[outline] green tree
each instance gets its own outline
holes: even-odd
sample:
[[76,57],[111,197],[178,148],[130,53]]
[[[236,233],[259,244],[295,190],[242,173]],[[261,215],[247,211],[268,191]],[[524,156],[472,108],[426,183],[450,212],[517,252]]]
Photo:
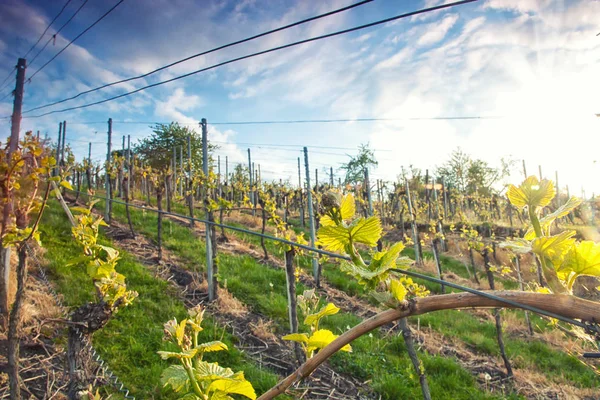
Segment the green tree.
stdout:
[[447,185],[455,188],[461,193],[490,195],[493,190],[493,186],[511,172],[509,166],[504,159],[502,169],[491,167],[487,161],[473,158],[459,148],[452,152],[448,161],[440,167],[437,167],[436,176],[444,179]]
[[[147,165],[157,169],[163,169],[171,165],[173,154],[173,148],[177,147],[177,157],[179,157],[179,146],[183,147],[184,160],[187,160],[187,145],[188,135],[191,139],[191,148],[192,168],[197,171],[202,170],[202,147],[201,134],[196,132],[194,129],[174,123],[168,124],[157,124],[152,128],[153,132],[148,138],[142,138],[134,148],[136,156]],[[209,155],[217,147],[209,143]]]
[[369,143],[360,145],[358,154],[355,156],[351,156],[349,161],[341,166],[341,169],[345,171],[345,184],[355,184],[364,181],[364,169],[373,166],[377,166],[378,162],[375,157],[373,150],[369,148]]

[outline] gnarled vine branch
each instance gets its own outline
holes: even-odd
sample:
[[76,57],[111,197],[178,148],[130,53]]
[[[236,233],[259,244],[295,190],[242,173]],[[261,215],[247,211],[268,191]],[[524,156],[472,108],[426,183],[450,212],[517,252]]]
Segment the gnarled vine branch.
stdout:
[[[393,321],[410,316],[423,314],[435,311],[468,308],[493,308],[497,307],[516,308],[510,304],[468,293],[460,293],[416,298],[404,303],[404,307],[384,311],[366,320],[344,333],[314,356],[308,360],[294,372],[261,396],[257,400],[270,400],[283,393],[293,384],[309,376],[315,369],[343,347],[363,335],[368,333],[377,328]],[[597,302],[582,299],[569,295],[546,294],[515,291],[489,291],[490,294],[528,306],[567,317],[589,322],[600,322],[600,308]]]

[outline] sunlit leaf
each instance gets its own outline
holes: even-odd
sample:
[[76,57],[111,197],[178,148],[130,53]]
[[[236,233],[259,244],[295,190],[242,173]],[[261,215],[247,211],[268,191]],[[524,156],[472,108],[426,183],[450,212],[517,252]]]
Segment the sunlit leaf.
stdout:
[[404,301],[406,296],[408,292],[407,290],[401,282],[397,280],[392,280],[390,284],[390,291],[394,297],[394,298],[400,302]]
[[197,364],[194,370],[195,372],[195,376],[197,380],[207,380],[211,381],[216,379],[225,378],[231,378],[235,375],[233,371],[229,368],[225,368],[220,366],[216,363],[202,361]]
[[341,310],[332,303],[328,303],[327,305],[322,308],[319,312],[306,316],[304,324],[308,325],[312,325],[323,317],[336,314]]
[[569,290],[571,289],[576,277],[582,275],[600,276],[600,244],[597,244],[591,241],[582,241],[571,248],[558,272],[560,277],[567,281],[567,286]]
[[[318,349],[321,349],[325,347],[335,340],[338,336],[334,334],[330,331],[325,329],[321,329],[313,333],[313,334],[308,340],[307,346],[307,350],[309,353]],[[351,345],[347,345],[343,347],[340,350],[350,352],[351,350]]]
[[207,391],[210,393],[217,390],[225,393],[226,394],[236,394],[244,396],[250,399],[255,400],[257,396],[251,383],[246,380],[220,379],[212,382]]
[[521,208],[526,206],[531,208],[544,207],[548,205],[555,196],[555,191],[553,182],[545,179],[540,182],[536,176],[529,176],[518,188],[515,186],[510,184],[507,194],[509,201],[515,206]]
[[[576,197],[571,197],[566,203],[553,212],[543,217],[539,220],[542,231],[546,234],[549,234],[549,230],[551,225],[556,219],[564,217],[570,213],[582,203],[582,200]],[[524,237],[527,240],[533,240],[536,236],[534,231],[531,227],[527,232]]]
[[204,352],[214,352],[219,351],[228,350],[228,347],[223,343],[219,341],[213,341],[204,343],[198,345],[197,349]]
[[293,341],[295,342],[307,344],[309,339],[307,335],[303,333],[294,333],[282,337],[283,340]]
[[576,232],[567,230],[560,233],[560,234],[552,236],[546,236],[534,239],[532,243],[532,251],[540,256],[548,258],[551,261],[556,265],[561,262],[561,261],[574,244],[575,240],[573,237]]
[[161,377],[161,382],[163,387],[170,386],[173,391],[178,392],[184,391],[188,391],[189,383],[189,379],[188,375],[182,365],[171,365],[162,372]]
[[346,246],[350,243],[350,236],[348,229],[341,226],[333,225],[335,226],[321,226],[318,232],[318,241],[325,249],[330,251],[337,252],[344,250]]
[[343,197],[340,207],[340,213],[342,220],[346,221],[352,219],[355,214],[355,200],[353,194],[348,194]]
[[505,248],[514,252],[518,254],[524,254],[528,253],[532,250],[530,242],[526,240],[522,239],[514,239],[509,241],[501,242],[499,246],[502,248]]
[[355,224],[351,225],[350,234],[354,243],[360,243],[365,244],[371,247],[375,247],[377,243],[381,236],[382,230],[381,223],[378,217],[374,216],[367,219],[362,219],[357,220]]
[[67,181],[66,180],[62,180],[60,183],[61,186],[66,188],[70,190],[73,190],[73,188],[71,184]]

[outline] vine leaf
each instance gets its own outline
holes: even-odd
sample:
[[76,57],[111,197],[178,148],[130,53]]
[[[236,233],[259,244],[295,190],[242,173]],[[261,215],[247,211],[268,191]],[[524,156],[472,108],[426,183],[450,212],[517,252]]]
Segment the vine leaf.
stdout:
[[571,248],[565,261],[558,270],[558,277],[567,282],[568,289],[571,290],[577,276],[582,275],[600,276],[600,244],[597,244],[591,241],[582,241]]
[[340,213],[342,221],[351,220],[355,215],[355,202],[353,194],[349,194],[343,197],[340,207]]
[[545,179],[540,182],[536,176],[529,176],[518,188],[515,186],[510,184],[507,194],[509,201],[515,206],[521,208],[527,207],[531,208],[544,207],[550,204],[550,201],[555,197],[555,191],[553,182]]
[[303,333],[294,333],[282,337],[283,340],[287,340],[296,342],[304,344],[308,344],[309,339],[307,335]]
[[231,378],[236,376],[232,369],[219,366],[217,363],[211,363],[202,361],[194,368],[195,372],[195,376],[198,381],[209,380],[211,381],[216,379],[227,378]]
[[257,396],[250,382],[246,381],[242,374],[240,379],[218,379],[211,383],[207,390],[208,393],[215,391],[219,391],[215,393],[222,397],[216,397],[213,395],[210,399],[215,399],[221,398],[226,399],[231,397],[226,396],[229,394],[236,394],[244,396],[250,399],[255,400]]
[[532,249],[530,241],[518,238],[500,243],[500,247],[508,249],[518,254],[525,254],[529,253]]
[[328,303],[327,305],[322,308],[319,312],[306,316],[304,324],[308,325],[312,325],[318,322],[323,317],[337,314],[341,310],[332,303]]
[[571,248],[575,242],[574,236],[576,232],[567,230],[553,236],[544,236],[533,240],[532,245],[532,251],[542,257],[548,258],[556,266],[561,264],[564,257]]
[[[375,289],[378,283],[386,280],[389,274],[389,270],[396,267],[396,263],[400,253],[404,249],[404,245],[401,241],[392,246],[386,251],[375,253],[372,258],[371,263],[365,267],[349,262],[345,262],[341,264],[340,268],[345,272],[357,279],[360,284],[364,285],[371,290]],[[401,261],[409,261],[404,259]]]
[[[540,219],[540,225],[542,230],[545,234],[549,234],[549,230],[552,223],[557,219],[563,217],[567,215],[581,204],[582,200],[576,197],[571,197],[568,201],[556,210]],[[533,240],[536,236],[534,231],[531,227],[527,232],[524,237],[527,240]]]
[[394,298],[400,302],[404,301],[406,296],[408,293],[407,289],[405,287],[400,281],[396,280],[392,280],[390,284],[390,291],[394,297]]
[[202,352],[214,352],[218,351],[229,350],[228,349],[227,345],[219,341],[213,341],[209,342],[206,342],[201,344],[197,346],[197,349]]
[[[335,340],[338,336],[334,334],[329,330],[325,329],[321,329],[314,332],[308,340],[307,347],[307,351],[310,353],[316,350],[321,349],[325,347]],[[348,344],[341,348],[341,351],[351,352],[351,346]]]
[[350,225],[350,236],[354,242],[365,244],[371,247],[377,246],[376,245],[381,236],[382,230],[380,220],[375,216],[365,219],[362,218],[357,220]]
[[335,252],[338,252],[345,249],[346,246],[350,243],[350,239],[348,229],[341,226],[336,225],[328,226],[322,225],[318,232],[318,240],[321,245],[327,250]]
[[189,391],[189,379],[188,375],[182,365],[171,365],[161,373],[161,382],[163,387],[170,386],[174,392]]

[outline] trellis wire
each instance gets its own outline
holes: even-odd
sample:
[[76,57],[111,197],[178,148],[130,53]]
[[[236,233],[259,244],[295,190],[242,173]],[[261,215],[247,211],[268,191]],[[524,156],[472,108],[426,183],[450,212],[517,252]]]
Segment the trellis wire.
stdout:
[[[109,368],[108,364],[104,361],[95,349],[89,339],[85,337],[77,326],[72,326],[76,331],[79,338],[90,351],[92,357],[99,367],[104,373],[113,387],[124,395],[125,399],[135,400],[135,397],[130,395],[128,390],[123,383],[113,371]],[[64,318],[68,317],[68,313],[67,309],[53,287],[50,283],[41,262],[27,243],[25,245],[29,255],[37,265],[43,284],[47,287],[49,292],[54,299],[60,310]]]
[[[488,293],[450,282],[441,280],[430,276],[407,270],[393,267],[392,271],[398,272],[409,276],[452,287],[459,290],[467,292],[500,302],[525,310],[529,311],[565,322],[582,328],[589,334],[594,336],[600,349],[600,328],[597,321],[590,323],[582,322],[531,306],[523,304]],[[206,220],[197,218],[194,218],[181,214],[163,211],[159,211],[156,209],[130,203],[126,203],[118,200],[109,200],[101,196],[88,194],[89,196],[106,201],[111,201],[119,204],[128,205],[133,207],[177,217],[188,220],[216,226],[276,241],[326,256],[347,261],[351,261],[350,257],[305,245],[288,240],[269,235],[256,232],[246,229]]]

